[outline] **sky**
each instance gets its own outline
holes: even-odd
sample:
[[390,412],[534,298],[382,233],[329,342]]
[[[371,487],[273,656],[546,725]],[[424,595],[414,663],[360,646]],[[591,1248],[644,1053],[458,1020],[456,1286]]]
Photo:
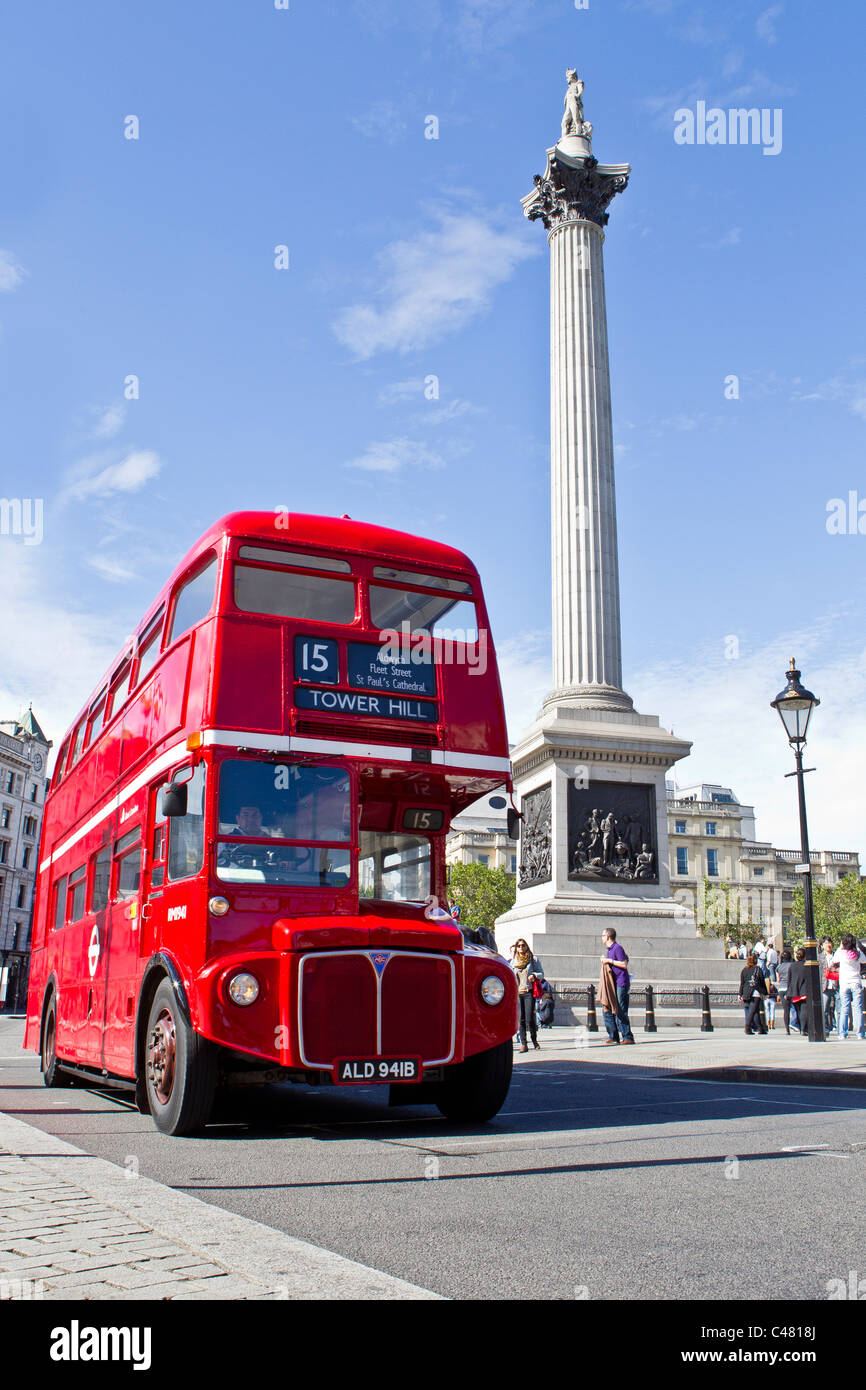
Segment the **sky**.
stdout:
[[[513,741],[534,717],[550,684],[548,249],[542,225],[524,220],[520,204],[559,134],[566,68],[579,68],[597,159],[633,166],[629,187],[613,204],[604,248],[615,435],[625,687],[637,707],[694,744],[677,783],[720,782],[756,809],[759,836],[785,848],[798,843],[792,756],[772,708],[792,654],[821,702],[810,727],[808,797],[812,846],[866,852],[866,681],[863,586],[866,522],[862,125],[860,66],[866,20],[854,1],[700,4],[670,0],[318,0],[153,0],[145,6],[46,4],[6,13],[0,64],[3,199],[0,220],[0,496],[42,507],[41,531],[0,534],[0,719],[32,707],[55,744],[180,557],[215,518],[239,507],[350,515],[445,541],[470,554],[484,580]],[[766,110],[780,145],[679,143],[674,133],[699,105]],[[855,519],[841,534],[836,498]]]

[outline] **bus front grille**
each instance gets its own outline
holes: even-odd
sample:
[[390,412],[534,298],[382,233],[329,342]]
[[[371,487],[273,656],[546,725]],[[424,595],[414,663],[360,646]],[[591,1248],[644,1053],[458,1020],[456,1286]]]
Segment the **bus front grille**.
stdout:
[[456,1017],[456,960],[445,955],[381,948],[312,953],[302,957],[299,969],[300,1008],[299,1013],[300,1051],[304,1066],[330,1068],[337,1059],[359,1057],[420,1057],[427,1067],[449,1061],[454,1056]]

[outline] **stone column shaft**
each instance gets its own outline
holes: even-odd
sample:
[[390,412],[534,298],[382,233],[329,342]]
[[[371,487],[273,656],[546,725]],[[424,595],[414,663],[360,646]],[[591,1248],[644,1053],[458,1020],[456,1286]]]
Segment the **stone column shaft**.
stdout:
[[565,694],[574,688],[612,698],[622,685],[618,556],[610,384],[601,228],[588,220],[564,221],[550,231],[551,275],[551,416],[553,656],[554,692]]

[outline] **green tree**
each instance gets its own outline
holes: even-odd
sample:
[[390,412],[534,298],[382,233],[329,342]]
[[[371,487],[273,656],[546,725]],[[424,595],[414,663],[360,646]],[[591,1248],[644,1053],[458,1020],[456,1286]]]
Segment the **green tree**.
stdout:
[[763,925],[752,922],[749,917],[750,901],[740,891],[736,885],[704,876],[697,893],[696,912],[698,935],[732,941],[738,945],[745,942],[753,945],[767,930]]
[[496,918],[514,906],[516,895],[515,877],[502,868],[491,869],[476,862],[455,864],[450,867],[449,888],[449,901],[453,904],[459,904],[461,909],[461,925],[473,928],[484,927],[492,929]]
[[[837,948],[844,933],[850,932],[860,939],[866,938],[866,882],[853,875],[846,875],[834,886],[813,884],[813,904],[816,939],[820,942],[823,937],[828,936]],[[790,934],[792,945],[802,944],[805,937],[805,914],[803,889],[798,885],[793,896]]]

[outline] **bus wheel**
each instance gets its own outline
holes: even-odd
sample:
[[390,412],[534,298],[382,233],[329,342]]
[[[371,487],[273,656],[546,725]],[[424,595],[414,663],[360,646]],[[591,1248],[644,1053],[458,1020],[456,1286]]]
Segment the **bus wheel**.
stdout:
[[41,1067],[44,1086],[51,1088],[67,1086],[72,1085],[72,1078],[62,1070],[56,1055],[56,1004],[53,999],[49,1006],[44,1026],[41,1059]]
[[439,1111],[449,1119],[463,1122],[478,1123],[488,1120],[499,1111],[507,1096],[511,1079],[513,1059],[513,1044],[510,1038],[506,1042],[480,1054],[473,1055],[457,1066],[447,1069],[436,1100]]
[[179,1011],[175,994],[169,981],[165,980],[158,986],[150,1009],[144,1052],[145,1080],[148,1104],[158,1130],[171,1135],[186,1135],[196,1132],[206,1124],[212,1109],[217,1079],[215,1048],[185,1023]]

